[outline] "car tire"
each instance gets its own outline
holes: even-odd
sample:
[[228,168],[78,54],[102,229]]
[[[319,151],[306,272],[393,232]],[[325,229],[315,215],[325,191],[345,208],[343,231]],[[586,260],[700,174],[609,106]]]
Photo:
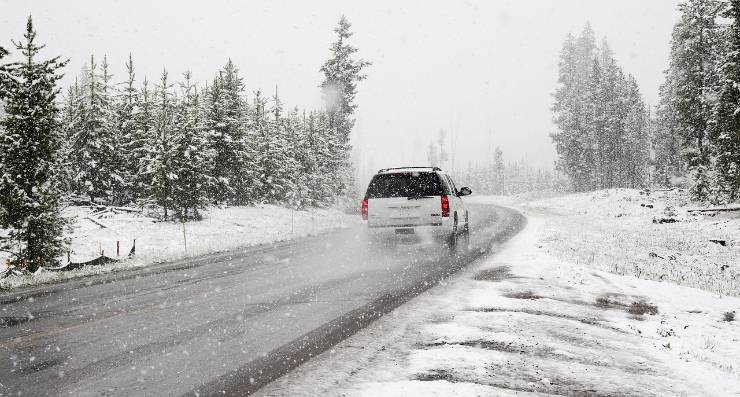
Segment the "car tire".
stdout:
[[462,249],[463,252],[467,253],[470,249],[470,231],[468,223],[466,222],[463,228],[462,235],[460,240],[462,240],[458,243]]
[[450,251],[454,252],[457,250],[458,242],[458,224],[457,219],[456,217],[454,221],[452,233],[448,236],[447,241],[448,239],[447,244]]

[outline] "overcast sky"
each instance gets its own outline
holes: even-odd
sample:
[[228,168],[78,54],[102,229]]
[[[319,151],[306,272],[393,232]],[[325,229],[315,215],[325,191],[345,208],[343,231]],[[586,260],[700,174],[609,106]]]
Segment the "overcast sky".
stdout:
[[525,157],[536,166],[550,166],[556,157],[548,134],[553,131],[550,108],[557,77],[558,52],[568,32],[578,33],[589,20],[598,38],[606,36],[624,70],[636,76],[647,102],[654,105],[667,61],[671,28],[678,15],[676,9],[677,0],[487,1],[169,1],[0,1],[0,45],[9,46],[9,38],[21,39],[26,16],[32,12],[40,40],[48,45],[44,55],[62,55],[70,59],[65,84],[71,83],[91,53],[101,57],[106,54],[117,78],[124,78],[123,63],[132,51],[139,76],[155,80],[164,67],[173,76],[190,69],[198,81],[209,80],[230,56],[240,69],[250,92],[258,88],[271,93],[277,84],[286,104],[311,109],[321,107],[319,67],[328,56],[328,46],[334,39],[332,30],[343,13],[352,22],[359,55],[373,63],[359,89],[357,123],[354,139],[362,169],[399,165],[425,164],[427,145],[441,128],[451,131],[455,141],[455,168],[462,171],[469,162],[483,162],[493,146],[501,146],[507,160]]

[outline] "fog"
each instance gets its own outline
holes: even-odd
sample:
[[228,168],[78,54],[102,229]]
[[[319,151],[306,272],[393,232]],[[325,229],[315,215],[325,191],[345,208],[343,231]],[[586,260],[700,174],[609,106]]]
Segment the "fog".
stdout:
[[107,57],[117,78],[123,78],[123,63],[131,51],[140,77],[155,80],[164,67],[174,76],[190,69],[198,81],[208,80],[230,57],[240,69],[249,90],[261,89],[272,94],[276,86],[287,105],[311,108],[321,108],[319,67],[328,56],[328,46],[334,39],[333,28],[342,13],[351,20],[360,57],[373,62],[359,88],[357,122],[354,133],[355,161],[363,180],[376,167],[425,164],[428,141],[435,139],[440,128],[447,130],[454,161],[447,166],[459,171],[469,163],[486,161],[495,146],[502,147],[506,160],[526,158],[535,166],[551,167],[556,157],[548,134],[554,130],[550,114],[551,94],[556,85],[558,52],[567,32],[578,33],[589,20],[598,38],[606,36],[620,64],[637,78],[648,104],[655,104],[667,59],[672,25],[677,17],[676,1],[468,1],[455,3],[419,1],[394,2],[296,1],[245,2],[237,1],[202,2],[84,1],[70,2],[48,1],[21,2],[4,0],[0,2],[0,43],[9,47],[9,38],[21,38],[26,16],[32,12],[40,40],[48,45],[44,55],[61,55],[70,59],[64,84],[71,84],[90,54]]

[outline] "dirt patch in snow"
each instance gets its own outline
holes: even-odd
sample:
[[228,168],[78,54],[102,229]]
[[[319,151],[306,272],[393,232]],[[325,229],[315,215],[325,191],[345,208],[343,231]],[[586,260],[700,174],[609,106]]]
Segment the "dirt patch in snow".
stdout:
[[447,346],[463,346],[483,349],[486,350],[498,351],[512,353],[527,353],[527,350],[522,346],[510,342],[506,343],[506,342],[483,340],[470,340],[472,341],[448,342],[435,342],[418,345],[418,347],[426,349]]
[[511,272],[511,266],[500,266],[494,268],[482,270],[474,276],[474,280],[485,281],[491,281],[496,282],[508,279],[516,278]]
[[643,297],[631,297],[626,295],[614,293],[607,293],[596,298],[595,307],[624,310],[630,314],[637,316],[641,316],[645,314],[654,315],[658,314],[658,307],[648,302]]
[[31,320],[33,318],[25,316],[21,317],[14,317],[10,316],[12,317],[0,317],[0,328],[7,328],[22,324]]
[[604,324],[601,319],[597,318],[580,317],[561,313],[549,312],[540,310],[526,309],[496,308],[481,307],[483,308],[476,308],[470,309],[471,311],[487,313],[521,313],[538,316],[543,316],[579,322],[587,325],[591,325],[621,333],[628,333],[621,329]]
[[520,373],[515,376],[518,378],[515,382],[507,382],[495,375],[499,372],[499,368],[490,367],[488,376],[479,376],[473,377],[456,373],[450,370],[436,369],[415,375],[413,379],[420,381],[445,381],[451,383],[472,383],[507,390],[518,392],[533,392],[545,393],[549,395],[572,396],[606,397],[627,396],[632,394],[623,394],[601,393],[594,389],[568,379],[547,379],[545,383],[545,378],[538,378],[524,373]]
[[512,292],[504,294],[503,296],[510,298],[516,299],[531,300],[535,300],[543,298],[542,296],[538,295],[531,291],[522,291],[518,292]]

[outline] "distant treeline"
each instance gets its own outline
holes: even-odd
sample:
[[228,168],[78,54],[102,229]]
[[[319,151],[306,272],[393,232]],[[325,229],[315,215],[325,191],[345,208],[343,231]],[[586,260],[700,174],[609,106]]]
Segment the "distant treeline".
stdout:
[[329,205],[351,185],[351,171],[349,134],[353,124],[355,83],[363,79],[362,70],[367,63],[351,59],[355,49],[346,42],[351,35],[348,22],[343,18],[337,30],[339,41],[332,46],[332,57],[322,68],[325,78],[322,87],[327,103],[325,110],[313,111],[285,108],[276,89],[270,98],[258,90],[247,96],[243,79],[230,59],[210,82],[198,88],[187,71],[179,82],[173,83],[167,71],[163,72],[157,83],[151,84],[145,79],[138,84],[132,59],[126,65],[128,73],[124,81],[112,81],[105,57],[99,66],[92,56],[77,83],[69,89],[62,107],[63,132],[65,136],[67,191],[87,196],[95,202],[117,204],[154,202],[164,209],[165,219],[171,211],[179,219],[197,218],[199,209],[210,203],[244,205],[259,203],[283,204],[298,208]]
[[558,129],[552,136],[559,157],[558,168],[568,176],[573,190],[580,191],[618,187],[639,187],[648,184],[649,150],[649,115],[634,77],[625,73],[615,60],[606,40],[597,46],[592,29],[588,24],[579,37],[568,36],[563,46],[560,57],[558,87],[554,94],[554,121]]
[[679,4],[680,17],[673,29],[669,65],[665,73],[665,81],[660,90],[660,102],[650,118],[633,77],[625,75],[614,60],[605,41],[600,47],[596,47],[591,28],[587,26],[579,37],[568,36],[561,52],[559,85],[554,95],[554,119],[558,129],[553,138],[559,156],[558,167],[568,176],[573,190],[579,191],[613,187],[655,187],[688,186],[694,200],[719,203],[740,201],[740,0],[687,0]]
[[497,195],[514,195],[532,193],[566,192],[568,188],[568,181],[563,174],[556,170],[532,166],[526,158],[515,161],[504,161],[503,152],[497,147],[492,161],[479,164],[469,163],[464,172],[457,177],[460,182],[472,187],[476,194]]
[[[59,82],[66,62],[59,57],[39,60],[40,45],[30,16],[23,40],[15,41],[12,53],[0,45],[0,191],[0,250],[12,255],[11,264],[30,270],[57,262],[68,242],[63,239],[66,221],[60,214],[65,196],[81,195],[95,204],[152,204],[162,209],[164,219],[190,220],[200,218],[199,210],[210,204],[236,204],[273,203],[297,207],[330,205],[352,185],[349,138],[354,122],[356,86],[369,63],[355,58],[356,49],[348,43],[351,25],[343,16],[335,30],[338,39],[330,46],[330,57],[320,69],[325,79],[319,84],[327,106],[321,110],[285,109],[276,89],[270,100],[259,90],[248,97],[244,83],[235,65],[229,60],[210,82],[198,88],[187,71],[176,84],[165,70],[155,84],[137,78],[133,62],[129,57],[125,79],[113,81],[106,58],[99,65],[92,56],[75,84],[62,97]],[[7,56],[13,56],[16,60],[4,63]]]

